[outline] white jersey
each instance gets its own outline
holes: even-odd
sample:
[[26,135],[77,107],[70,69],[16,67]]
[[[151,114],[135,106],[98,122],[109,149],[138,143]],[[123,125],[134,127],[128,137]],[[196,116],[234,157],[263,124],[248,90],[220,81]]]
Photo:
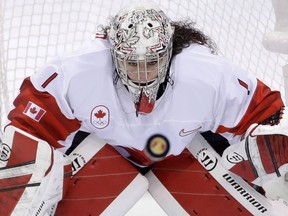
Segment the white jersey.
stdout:
[[[14,104],[16,108],[11,111],[9,118],[13,125],[27,129],[29,133],[33,133],[32,126],[38,130],[36,135],[46,139],[50,143],[64,152],[69,148],[77,131],[84,131],[90,133],[94,133],[111,145],[118,147],[125,147],[122,153],[128,156],[133,152],[140,157],[139,161],[148,159],[142,164],[147,165],[150,158],[143,159],[147,156],[145,149],[152,138],[159,137],[166,142],[166,147],[159,147],[166,149],[164,157],[180,154],[191,141],[197,132],[211,131],[220,133],[232,143],[238,142],[250,124],[264,119],[275,113],[279,108],[282,102],[278,102],[275,107],[269,108],[269,112],[261,116],[259,114],[258,104],[268,98],[267,104],[271,105],[270,95],[278,95],[273,99],[281,100],[277,92],[271,92],[269,88],[254,77],[225,59],[221,57],[211,54],[208,48],[198,45],[192,45],[173,58],[169,73],[174,84],[168,84],[164,93],[156,102],[154,109],[150,114],[137,116],[134,104],[129,93],[120,80],[115,81],[115,70],[112,60],[108,42],[103,39],[96,39],[86,43],[81,49],[62,57],[57,57],[42,68],[35,74],[25,80],[21,88],[20,94]],[[15,123],[17,118],[16,111],[18,106],[23,108],[18,113],[22,112],[29,123]],[[37,124],[44,125],[42,130]],[[263,89],[268,91],[263,95]],[[261,94],[256,93],[260,88]],[[49,113],[53,113],[52,117]]]

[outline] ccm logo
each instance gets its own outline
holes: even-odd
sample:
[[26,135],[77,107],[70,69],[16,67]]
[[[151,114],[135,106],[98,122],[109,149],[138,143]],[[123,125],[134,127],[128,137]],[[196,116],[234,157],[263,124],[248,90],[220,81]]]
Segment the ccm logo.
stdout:
[[204,166],[207,171],[212,171],[216,166],[218,162],[217,158],[210,153],[210,152],[205,149],[204,149],[200,151],[198,155],[198,161]]

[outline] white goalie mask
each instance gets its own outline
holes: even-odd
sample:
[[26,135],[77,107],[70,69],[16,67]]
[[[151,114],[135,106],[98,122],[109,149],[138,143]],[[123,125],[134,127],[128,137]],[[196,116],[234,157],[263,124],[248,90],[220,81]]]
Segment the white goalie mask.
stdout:
[[150,113],[153,109],[160,84],[165,80],[172,52],[172,38],[174,30],[171,25],[169,20],[162,10],[154,5],[143,3],[138,3],[122,9],[113,19],[108,32],[108,37],[112,46],[111,50],[117,73],[122,81],[127,87],[132,96],[132,99],[135,105],[137,113],[144,114]]

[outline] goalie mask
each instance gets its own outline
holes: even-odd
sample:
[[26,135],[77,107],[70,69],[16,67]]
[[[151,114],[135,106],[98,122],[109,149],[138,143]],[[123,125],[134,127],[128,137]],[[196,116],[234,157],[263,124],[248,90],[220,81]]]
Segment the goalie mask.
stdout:
[[114,18],[108,31],[108,36],[112,46],[111,51],[118,75],[131,94],[137,113],[144,114],[150,113],[153,109],[160,84],[165,80],[172,52],[172,37],[174,31],[167,16],[158,8],[149,4],[138,3],[138,4],[122,9]]

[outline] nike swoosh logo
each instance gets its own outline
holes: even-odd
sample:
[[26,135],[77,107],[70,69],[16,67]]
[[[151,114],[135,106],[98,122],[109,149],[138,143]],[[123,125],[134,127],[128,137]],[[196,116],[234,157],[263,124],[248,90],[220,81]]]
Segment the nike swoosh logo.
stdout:
[[201,127],[201,126],[195,129],[191,130],[189,130],[185,131],[184,129],[180,130],[179,135],[180,136],[182,137],[190,135],[196,132],[203,127]]

